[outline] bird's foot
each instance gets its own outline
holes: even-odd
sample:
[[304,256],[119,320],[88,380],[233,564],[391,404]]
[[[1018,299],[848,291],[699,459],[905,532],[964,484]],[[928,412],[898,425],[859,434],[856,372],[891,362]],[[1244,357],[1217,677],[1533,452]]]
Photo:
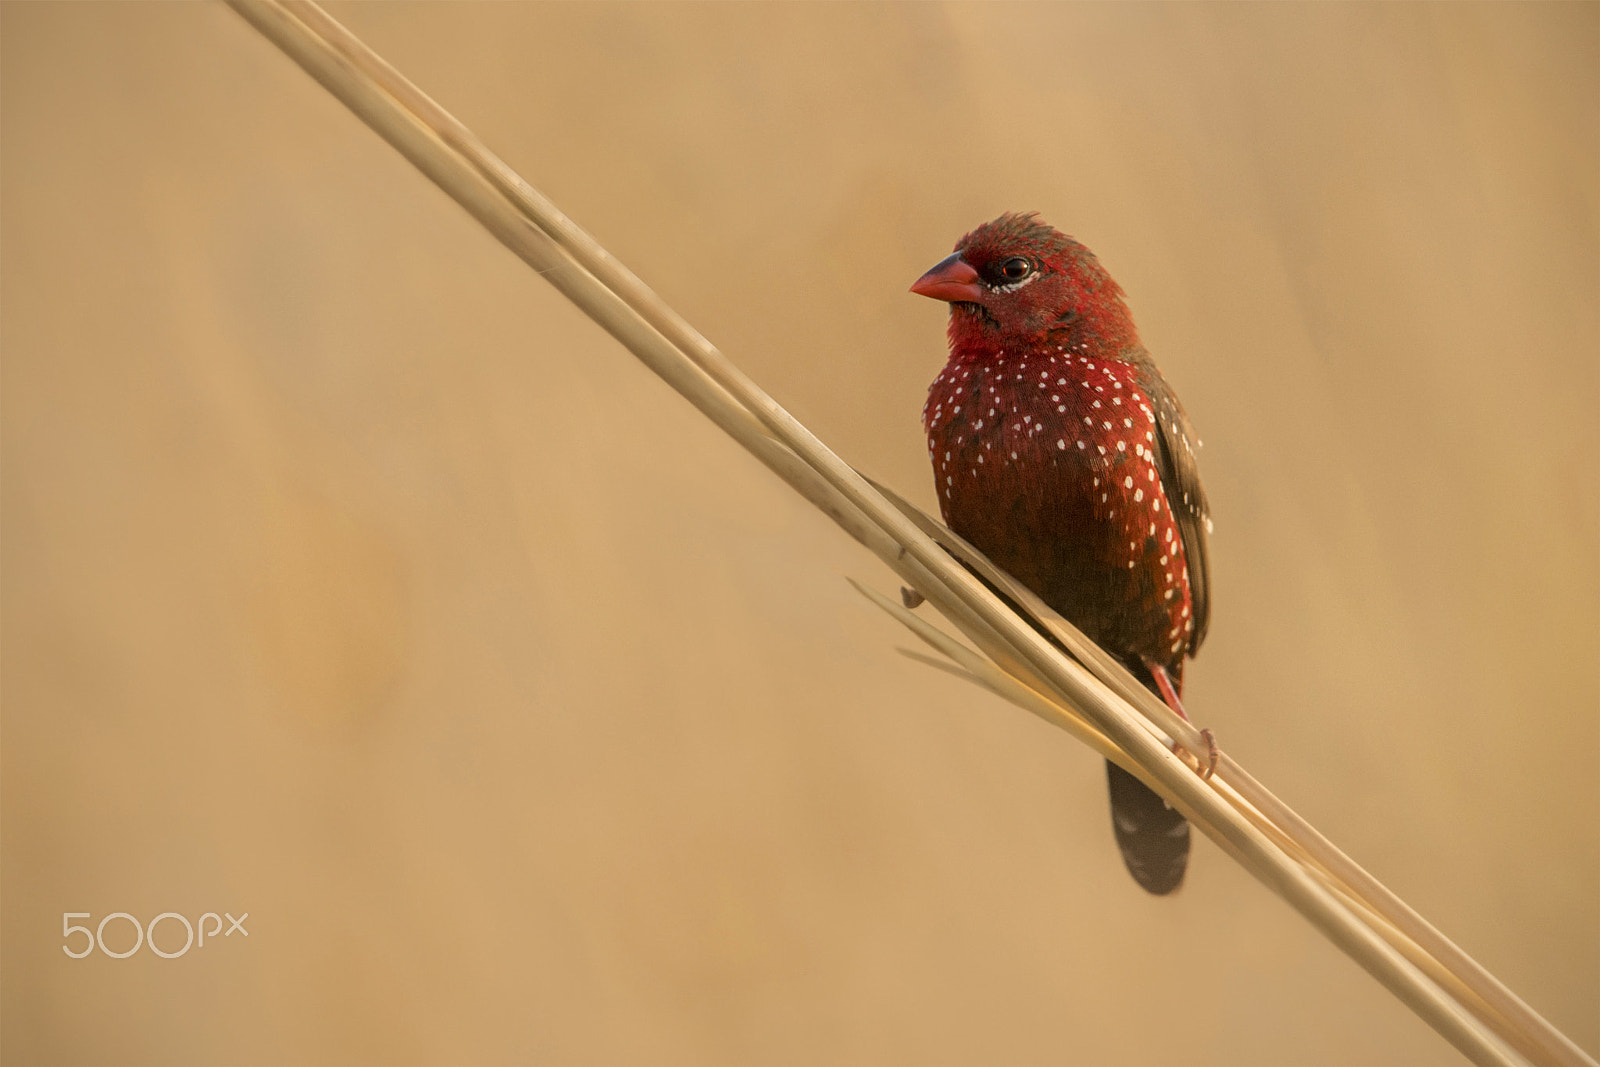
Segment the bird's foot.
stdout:
[[1174,740],[1170,745],[1171,751],[1186,763],[1205,781],[1209,781],[1215,773],[1220,756],[1220,750],[1210,729],[1203,728],[1198,732],[1206,747],[1206,755],[1203,760],[1179,742]]
[[[1220,754],[1213,732],[1207,728],[1202,728],[1199,733],[1207,748],[1207,757],[1203,768],[1198,757],[1192,754],[1183,746],[1175,741],[1172,746],[1173,752],[1187,762],[1192,761],[1192,766],[1205,782],[1214,776]],[[1161,665],[1147,660],[1146,665],[1156,682],[1165,703],[1185,722],[1190,722],[1169,672]]]
[[1201,728],[1200,734],[1207,747],[1207,765],[1201,773],[1202,780],[1209,781],[1213,776],[1216,770],[1220,754],[1213,731],[1208,728]]

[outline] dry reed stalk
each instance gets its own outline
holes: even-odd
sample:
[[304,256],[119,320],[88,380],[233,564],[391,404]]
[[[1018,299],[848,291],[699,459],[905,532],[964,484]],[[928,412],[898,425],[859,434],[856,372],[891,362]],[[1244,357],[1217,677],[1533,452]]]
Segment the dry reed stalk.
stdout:
[[[1214,779],[1205,783],[1167,747],[1171,736],[1192,753],[1203,750],[1195,731],[1135,682],[1122,667],[942,527],[864,479],[826,448],[640,281],[479,142],[468,130],[309,0],[229,0],[230,4],[552,284],[753,454],[916,588],[982,651],[975,653],[888,599],[861,589],[951,660],[956,671],[1070,732],[1155,787],[1202,831],[1296,909],[1470,1059],[1481,1064],[1595,1065],[1594,1061],[1268,792],[1225,754]],[[986,578],[987,586],[953,558],[947,547]],[[1003,590],[1016,609],[990,590]]]

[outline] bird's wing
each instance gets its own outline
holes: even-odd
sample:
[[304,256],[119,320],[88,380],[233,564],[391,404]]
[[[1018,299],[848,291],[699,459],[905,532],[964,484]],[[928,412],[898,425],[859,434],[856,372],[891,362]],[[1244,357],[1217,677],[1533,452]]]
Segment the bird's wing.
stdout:
[[1197,651],[1207,632],[1210,608],[1208,542],[1211,525],[1209,509],[1200,480],[1195,450],[1199,442],[1180,402],[1152,363],[1142,365],[1138,377],[1151,404],[1157,424],[1160,453],[1160,477],[1169,506],[1177,520],[1186,558],[1195,627],[1188,651],[1191,656]]

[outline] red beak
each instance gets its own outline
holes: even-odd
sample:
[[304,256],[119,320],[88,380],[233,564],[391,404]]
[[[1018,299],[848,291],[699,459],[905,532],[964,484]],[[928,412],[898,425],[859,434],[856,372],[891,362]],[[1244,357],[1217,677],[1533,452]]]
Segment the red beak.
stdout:
[[955,253],[938,263],[911,286],[910,291],[928,297],[949,302],[980,302],[985,292],[982,286],[978,284],[979,276],[975,269],[962,258],[960,253]]

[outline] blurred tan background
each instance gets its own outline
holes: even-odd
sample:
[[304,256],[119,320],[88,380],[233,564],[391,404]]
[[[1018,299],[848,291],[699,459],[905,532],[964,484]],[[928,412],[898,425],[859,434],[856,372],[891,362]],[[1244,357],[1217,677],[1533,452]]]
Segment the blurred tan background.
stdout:
[[[1449,1064],[1455,1052],[1207,842],[1175,900],[1140,894],[1112,847],[1100,761],[1028,715],[894,654],[909,638],[846,587],[847,574],[893,590],[894,578],[709,426],[224,6],[6,3],[0,10],[0,488],[4,677],[0,1003],[6,1064]],[[918,411],[943,357],[944,309],[905,291],[969,227],[1008,209],[1035,209],[1094,248],[1127,290],[1142,332],[1200,429],[1216,522],[1213,636],[1190,672],[1190,706],[1249,767],[1581,1044],[1600,1050],[1600,416],[1600,6],[498,5],[344,5],[331,9],[637,271],[848,460],[933,507]],[[249,929],[175,959],[62,955],[61,915],[230,911]]]

